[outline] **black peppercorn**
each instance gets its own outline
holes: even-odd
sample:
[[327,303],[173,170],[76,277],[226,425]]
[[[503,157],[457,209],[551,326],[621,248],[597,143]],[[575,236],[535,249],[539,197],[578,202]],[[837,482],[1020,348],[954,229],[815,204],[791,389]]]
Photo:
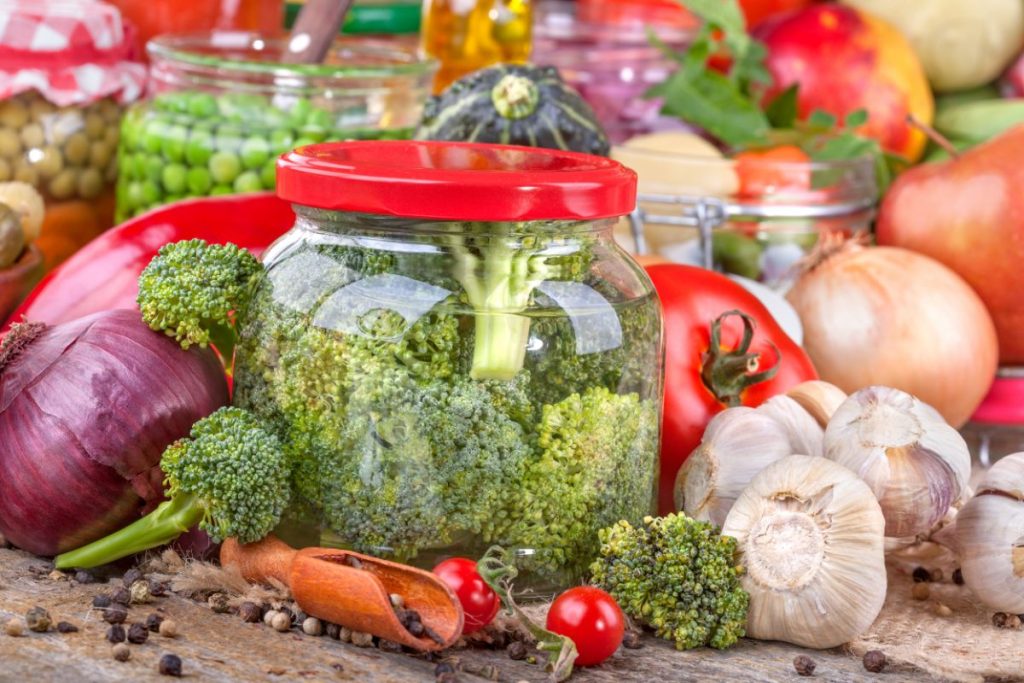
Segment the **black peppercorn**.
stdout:
[[168,590],[168,586],[166,582],[154,581],[149,581],[149,587],[150,595],[154,597],[163,597],[167,595]]
[[129,590],[125,588],[118,588],[111,596],[111,601],[114,603],[127,606],[131,601],[131,594]]
[[149,631],[145,625],[141,623],[133,623],[128,630],[127,637],[128,642],[135,644],[142,644],[146,642],[148,638]]
[[873,673],[878,673],[883,671],[887,664],[887,659],[885,654],[878,650],[872,650],[865,653],[863,660],[863,665],[866,670]]
[[622,645],[625,649],[640,649],[644,647],[644,644],[642,640],[641,634],[636,631],[629,630],[624,633]]
[[114,643],[124,642],[126,638],[126,633],[124,627],[119,624],[113,624],[107,629],[106,638],[109,642]]
[[36,606],[28,610],[25,615],[25,621],[27,626],[31,631],[43,633],[49,630],[52,624],[52,620],[48,611],[41,607]]
[[147,629],[152,632],[158,632],[161,624],[164,619],[161,614],[153,613],[147,616],[145,624]]
[[514,641],[507,646],[507,653],[509,658],[518,661],[525,660],[528,654],[526,645],[519,641]]
[[58,632],[64,634],[78,632],[79,628],[73,624],[65,621],[62,621],[57,624],[56,629]]
[[412,621],[405,627],[411,635],[418,638],[425,634],[425,628],[421,621]]
[[960,568],[958,568],[953,571],[952,576],[953,583],[957,585],[964,585],[964,580],[962,572]]
[[247,623],[256,623],[262,620],[261,607],[255,603],[246,601],[242,603],[238,609],[238,613],[242,620]]
[[95,579],[92,574],[84,570],[80,570],[75,573],[74,578],[77,583],[82,584],[90,584],[95,583]]
[[107,622],[113,624],[120,624],[124,623],[127,617],[127,608],[119,604],[115,604],[103,610],[103,619]]
[[435,667],[434,674],[438,677],[446,673],[455,673],[455,667],[451,663],[445,662],[439,662]]
[[122,578],[122,582],[126,588],[130,588],[132,584],[144,578],[142,572],[136,568],[132,568],[125,572]]
[[922,567],[918,567],[913,570],[912,578],[915,583],[930,582],[932,579],[930,572],[926,568]]
[[385,652],[394,653],[401,653],[403,650],[401,644],[389,640],[381,639],[378,644],[378,649]]
[[93,598],[92,605],[95,608],[105,608],[110,606],[112,601],[109,596],[105,595],[98,595]]
[[182,676],[182,661],[177,655],[171,654],[164,654],[159,661],[159,673],[163,675],[178,677]]
[[798,655],[793,661],[794,668],[797,674],[801,676],[812,676],[816,668],[816,663],[809,657],[805,655]]
[[335,640],[340,640],[341,627],[337,624],[331,623],[325,623],[325,632],[328,637]]

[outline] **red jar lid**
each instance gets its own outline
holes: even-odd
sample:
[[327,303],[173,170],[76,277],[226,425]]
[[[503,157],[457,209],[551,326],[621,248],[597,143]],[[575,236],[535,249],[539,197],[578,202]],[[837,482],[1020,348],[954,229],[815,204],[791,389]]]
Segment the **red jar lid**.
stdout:
[[636,173],[611,159],[578,153],[524,147],[429,141],[353,141],[305,146],[283,155],[277,162],[277,193],[284,201],[331,210],[429,219],[479,221],[586,220],[621,216],[633,210],[636,200]]

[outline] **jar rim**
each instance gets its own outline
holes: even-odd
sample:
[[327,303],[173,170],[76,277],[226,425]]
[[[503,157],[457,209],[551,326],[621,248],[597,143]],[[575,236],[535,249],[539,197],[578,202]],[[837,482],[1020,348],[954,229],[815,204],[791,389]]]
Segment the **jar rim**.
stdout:
[[592,220],[626,215],[636,207],[636,173],[610,158],[559,150],[487,144],[432,141],[379,140],[326,143],[301,147],[280,157],[277,164],[277,196],[291,203],[338,211],[456,221]]
[[269,57],[282,54],[287,38],[253,32],[216,30],[205,32],[156,36],[147,43],[146,50],[152,61],[199,70],[208,70],[226,81],[232,80],[232,76],[250,78],[254,75],[271,78],[296,77],[330,79],[375,78],[401,76],[427,76],[437,69],[438,62],[431,58],[423,58],[412,49],[404,49],[383,41],[362,37],[340,36],[332,43],[332,51],[378,62],[366,64],[291,64],[272,58],[266,60],[244,59],[237,56],[247,52],[255,54],[264,53]]

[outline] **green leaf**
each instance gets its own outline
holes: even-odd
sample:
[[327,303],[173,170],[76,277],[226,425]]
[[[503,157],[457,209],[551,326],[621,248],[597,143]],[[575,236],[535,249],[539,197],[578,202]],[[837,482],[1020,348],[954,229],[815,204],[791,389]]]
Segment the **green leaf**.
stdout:
[[765,113],[773,128],[792,128],[796,122],[798,111],[798,100],[799,84],[794,84],[779,94],[766,106]]
[[849,128],[855,128],[865,124],[868,120],[868,113],[866,109],[859,109],[847,115],[844,121],[844,127]]
[[833,129],[837,126],[838,120],[835,116],[822,110],[814,110],[810,115],[807,120],[808,125],[812,127],[827,130]]
[[705,71],[692,78],[680,71],[672,75],[662,92],[665,98],[662,113],[677,116],[694,125],[698,126],[729,146],[742,146],[763,139],[770,129],[768,119],[756,104],[737,90],[735,86],[728,78],[717,72]]

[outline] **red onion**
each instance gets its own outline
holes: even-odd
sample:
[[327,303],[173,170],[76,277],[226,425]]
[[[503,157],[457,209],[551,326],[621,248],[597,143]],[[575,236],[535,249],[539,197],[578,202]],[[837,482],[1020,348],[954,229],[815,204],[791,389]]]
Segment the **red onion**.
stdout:
[[0,531],[11,543],[35,554],[54,555],[98,539],[134,520],[164,496],[159,462],[163,451],[173,441],[187,436],[193,423],[229,402],[223,368],[211,350],[194,348],[184,352],[172,339],[148,329],[137,311],[116,310],[103,312],[52,327],[33,322],[16,327],[6,336],[0,349]]

